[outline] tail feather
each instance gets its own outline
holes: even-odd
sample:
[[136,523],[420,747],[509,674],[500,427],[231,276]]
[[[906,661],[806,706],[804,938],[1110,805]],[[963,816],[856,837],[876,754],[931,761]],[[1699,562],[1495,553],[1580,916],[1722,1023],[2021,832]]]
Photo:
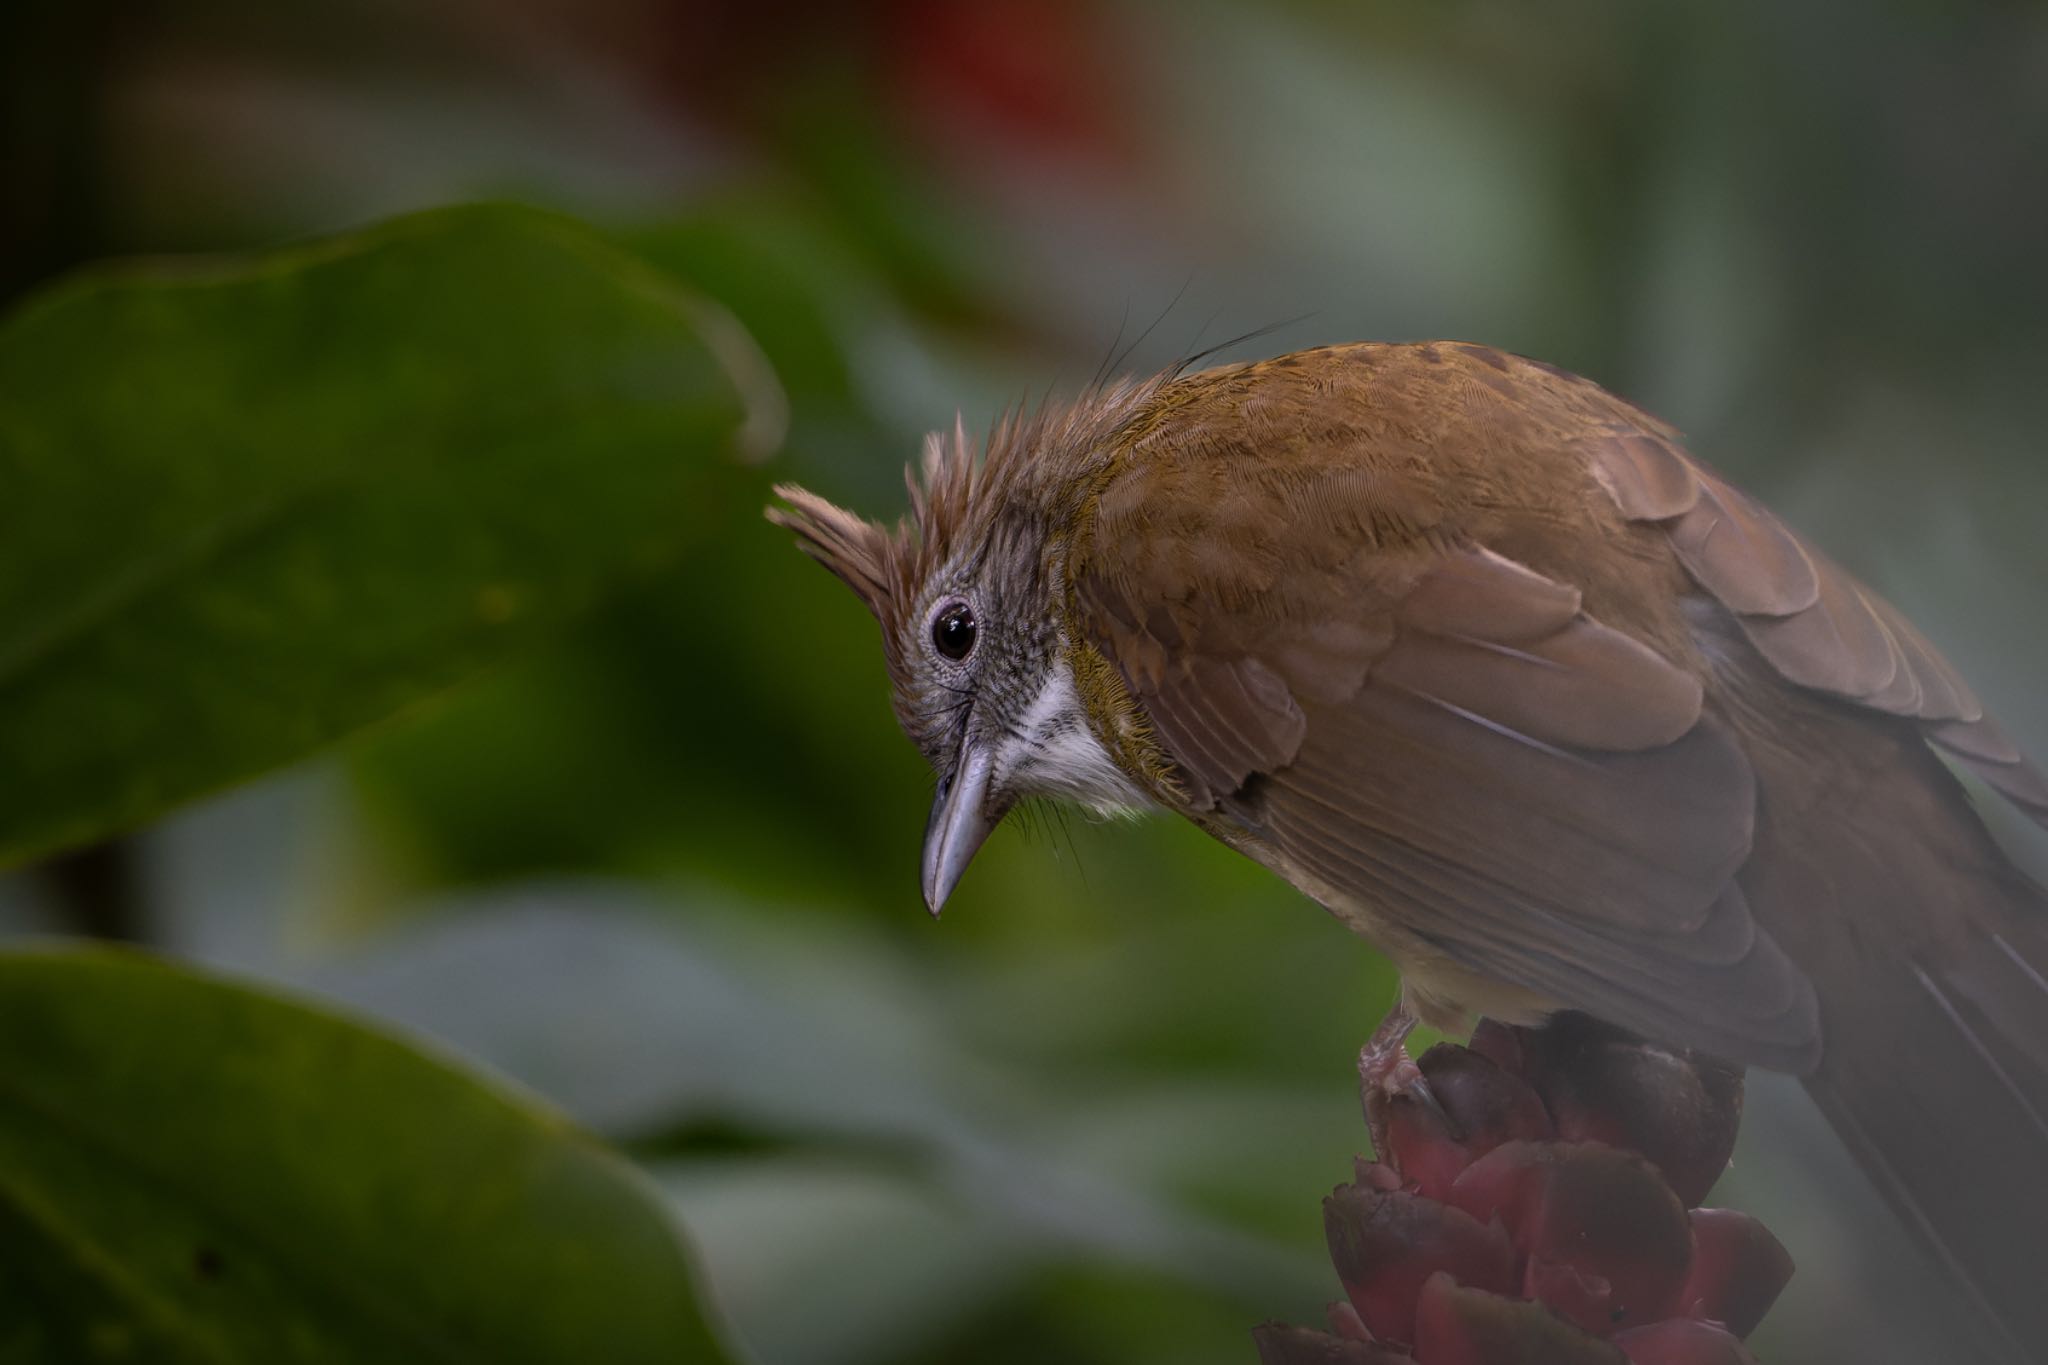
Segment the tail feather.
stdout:
[[1854,784],[1818,797],[1792,766],[1765,776],[1757,846],[1742,880],[1760,919],[1811,979],[1823,1006],[1823,1059],[1805,1083],[1830,1122],[1903,1219],[1950,1270],[1974,1306],[1983,1340],[1978,1359],[2048,1363],[2048,1090],[2048,894],[2017,870],[1984,830],[1961,787],[1908,728],[1883,737],[1862,721],[1854,734],[1826,734],[1833,717],[1817,717],[1813,740],[1840,754],[1852,742],[1868,767]]
[[[1906,1222],[1951,1270],[1981,1318],[1983,1347],[1997,1359],[2048,1362],[2048,1296],[2042,1289],[2042,1267],[2048,1259],[2048,1073],[2038,1054],[2048,1031],[2048,994],[1988,936],[1945,971],[1903,958],[1857,964],[1858,988],[1848,1008],[1830,1010],[1825,1061],[1806,1084],[1829,1120]],[[1986,983],[2012,990],[1996,1007],[1987,1004]]]

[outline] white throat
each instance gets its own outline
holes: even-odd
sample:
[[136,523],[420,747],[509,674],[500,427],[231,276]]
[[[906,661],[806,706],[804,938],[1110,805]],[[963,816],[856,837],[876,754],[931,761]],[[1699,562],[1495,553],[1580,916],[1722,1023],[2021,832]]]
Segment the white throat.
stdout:
[[1070,800],[1103,815],[1133,815],[1153,804],[1145,793],[1120,770],[1094,732],[1076,689],[1070,663],[1063,652],[1013,733],[1005,738],[996,752],[996,771],[1001,784],[1013,792]]

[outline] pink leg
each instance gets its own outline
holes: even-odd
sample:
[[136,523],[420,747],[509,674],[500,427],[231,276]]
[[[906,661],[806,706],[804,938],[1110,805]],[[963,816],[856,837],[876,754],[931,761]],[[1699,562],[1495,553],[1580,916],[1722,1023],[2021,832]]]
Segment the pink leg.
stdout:
[[1405,1049],[1405,1041],[1418,1022],[1403,994],[1361,1049],[1358,1061],[1362,1102],[1376,1158],[1384,1162],[1390,1156],[1387,1142],[1388,1102],[1395,1094],[1407,1093],[1434,1104],[1426,1080]]

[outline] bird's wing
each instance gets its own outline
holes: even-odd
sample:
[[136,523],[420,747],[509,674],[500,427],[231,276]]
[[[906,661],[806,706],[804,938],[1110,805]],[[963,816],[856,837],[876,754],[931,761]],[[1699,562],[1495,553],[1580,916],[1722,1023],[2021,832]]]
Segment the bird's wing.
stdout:
[[1430,523],[1433,501],[1397,466],[1359,464],[1336,443],[1273,453],[1238,429],[1208,432],[1209,456],[1195,461],[1128,461],[1103,487],[1069,573],[1082,630],[1120,672],[1194,814],[1241,827],[1263,856],[1471,971],[1675,1043],[1797,1072],[1817,1060],[1819,1033],[1811,987],[1753,918],[1735,875],[1750,854],[1756,805],[1752,768],[1727,725],[1704,707],[1699,678],[1642,641],[1589,615],[1577,589]]
[[2048,827],[2048,781],[1991,719],[1965,681],[1899,612],[1805,542],[1769,511],[1715,475],[1651,422],[1621,423],[1585,438],[1581,446],[1624,516],[1660,526],[1691,577],[1727,610],[1758,654],[1787,682],[1921,723],[1926,740],[1983,779],[2037,822]]

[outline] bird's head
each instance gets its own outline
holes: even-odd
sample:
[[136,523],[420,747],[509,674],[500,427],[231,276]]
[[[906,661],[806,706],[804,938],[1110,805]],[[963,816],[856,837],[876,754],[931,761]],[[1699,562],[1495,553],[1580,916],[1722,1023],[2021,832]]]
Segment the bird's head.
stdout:
[[1074,679],[1072,647],[1064,627],[1059,555],[1074,461],[1057,458],[1076,444],[1079,409],[1004,422],[990,438],[988,459],[979,460],[962,427],[927,438],[921,475],[906,471],[911,513],[893,527],[867,520],[797,486],[779,485],[769,519],[795,533],[801,547],[853,589],[880,623],[897,721],[935,769],[937,787],[924,842],[921,887],[928,907],[936,914],[989,833],[1019,801],[1032,797],[1066,798],[1106,813],[1138,807],[1147,799],[1098,741]]

